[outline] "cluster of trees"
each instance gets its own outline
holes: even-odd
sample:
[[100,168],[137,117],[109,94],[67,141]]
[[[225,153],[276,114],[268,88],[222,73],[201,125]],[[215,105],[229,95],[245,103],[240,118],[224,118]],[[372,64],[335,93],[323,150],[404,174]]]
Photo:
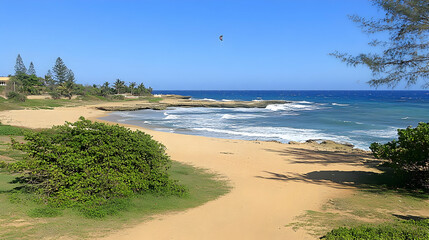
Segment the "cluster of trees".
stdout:
[[101,85],[84,85],[76,83],[73,71],[67,67],[62,59],[58,57],[52,69],[48,71],[44,77],[37,77],[33,62],[32,61],[27,69],[19,53],[15,65],[15,73],[12,77],[7,87],[7,96],[16,97],[22,95],[36,95],[44,93],[49,93],[54,99],[58,99],[64,97],[71,99],[73,95],[84,95],[107,96],[117,94],[124,94],[128,93],[136,96],[151,95],[152,91],[152,88],[146,88],[143,83],[137,84],[136,82],[132,82],[127,85],[125,82],[118,79],[112,84],[106,82]]
[[105,83],[99,86],[99,85],[86,86],[84,90],[88,92],[92,95],[105,96],[116,94],[130,94],[136,96],[152,95],[152,87],[146,88],[143,83],[138,84],[135,82],[130,82],[128,85],[123,81],[119,79],[115,79],[117,80],[111,84],[109,82],[105,82]]

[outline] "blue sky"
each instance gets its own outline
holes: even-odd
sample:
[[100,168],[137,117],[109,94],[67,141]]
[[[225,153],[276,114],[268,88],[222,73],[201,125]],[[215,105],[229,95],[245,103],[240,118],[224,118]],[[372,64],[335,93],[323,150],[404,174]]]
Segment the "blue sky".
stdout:
[[[13,74],[16,55],[20,53],[27,67],[32,60],[39,75],[44,75],[53,65],[58,56],[74,71],[78,83],[89,84],[101,84],[106,81],[112,82],[118,78],[127,82],[141,82],[158,90],[293,90],[351,90],[370,89],[366,83],[372,76],[365,67],[349,67],[327,54],[336,50],[352,53],[373,51],[367,44],[371,38],[362,32],[346,15],[357,14],[367,17],[382,15],[368,0],[267,0],[263,1],[213,0],[173,0],[169,1],[107,0],[40,0],[36,1],[0,0],[1,17],[0,26],[1,39],[0,76]],[[222,43],[218,38],[221,34],[225,37]]]

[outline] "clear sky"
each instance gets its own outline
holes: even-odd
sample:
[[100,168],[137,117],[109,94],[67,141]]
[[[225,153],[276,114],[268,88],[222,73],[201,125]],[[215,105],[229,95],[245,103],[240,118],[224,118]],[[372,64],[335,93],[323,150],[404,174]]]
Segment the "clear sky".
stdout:
[[[67,66],[74,71],[78,83],[89,84],[101,84],[106,81],[112,82],[118,78],[127,82],[141,82],[158,90],[344,90],[370,89],[366,82],[372,77],[368,69],[362,67],[352,68],[327,54],[336,50],[352,53],[368,52],[372,50],[367,44],[371,38],[360,30],[357,25],[349,20],[347,15],[356,14],[367,17],[383,14],[366,0],[242,0],[155,0],[151,1],[125,0],[28,0],[0,0],[1,19],[0,24],[0,77],[13,73],[17,53],[21,54],[26,66],[32,61],[38,75],[43,75],[54,65],[56,57],[61,57]],[[219,34],[224,36],[224,42],[219,41]]]

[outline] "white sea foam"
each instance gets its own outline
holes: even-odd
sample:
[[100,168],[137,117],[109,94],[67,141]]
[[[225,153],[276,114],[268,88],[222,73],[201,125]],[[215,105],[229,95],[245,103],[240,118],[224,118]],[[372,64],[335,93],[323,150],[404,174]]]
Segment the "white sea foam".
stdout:
[[226,102],[235,101],[233,100],[227,99],[223,99],[221,101]]
[[375,137],[384,138],[393,139],[397,137],[397,128],[395,127],[389,127],[388,129],[380,130],[358,130],[352,131],[353,134],[364,135]]
[[264,108],[230,108],[232,109],[228,109],[228,110],[236,112],[268,112],[270,111]]
[[203,101],[217,101],[215,99],[205,98],[199,100]]
[[401,119],[405,120],[410,118],[408,117],[404,117],[402,118]]
[[190,108],[176,107],[168,110],[167,110],[169,115],[171,113],[175,114],[179,114],[196,113],[205,113],[218,112],[224,110],[221,108],[206,108],[202,107]]
[[336,106],[349,106],[349,104],[343,104],[335,103],[331,103],[331,105]]
[[295,101],[295,103],[308,104],[314,104],[314,102],[304,101]]
[[249,139],[253,138],[263,140],[276,139],[280,140],[284,142],[289,141],[296,141],[300,142],[305,141],[309,139],[322,139],[331,140],[339,142],[351,142],[351,139],[346,136],[338,136],[324,133],[318,130],[312,129],[303,129],[284,127],[249,127],[230,129],[209,128],[205,127],[199,128],[192,128],[192,130],[210,132],[223,134],[243,136]]
[[360,125],[364,124],[360,122],[346,121],[342,121],[345,123],[352,123]]
[[170,120],[175,119],[179,119],[179,116],[175,115],[168,115],[163,119]]
[[265,117],[265,116],[258,114],[223,114],[221,118],[224,119],[249,119],[254,118]]
[[273,111],[307,111],[320,109],[320,107],[314,104],[308,105],[310,104],[302,104],[295,102],[291,102],[293,103],[277,104],[272,104],[267,106],[266,109]]

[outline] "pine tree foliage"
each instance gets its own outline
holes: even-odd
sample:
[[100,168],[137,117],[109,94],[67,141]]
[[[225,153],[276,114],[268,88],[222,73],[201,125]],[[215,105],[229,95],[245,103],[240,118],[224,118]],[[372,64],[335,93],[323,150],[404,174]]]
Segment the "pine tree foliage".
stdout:
[[66,81],[67,79],[68,69],[61,58],[59,57],[58,57],[54,66],[52,70],[54,75],[53,74],[54,80],[55,80],[60,84]]
[[394,88],[399,83],[403,81],[409,86],[416,84],[422,80],[422,88],[429,88],[429,0],[372,0],[373,4],[385,12],[384,18],[380,19],[367,19],[355,15],[350,16],[351,20],[359,24],[363,31],[369,34],[383,33],[387,33],[389,36],[388,40],[374,40],[368,44],[383,50],[381,54],[372,53],[353,56],[349,54],[336,52],[331,54],[351,66],[363,65],[368,67],[372,72],[374,78],[367,83],[375,87],[382,85]]
[[36,73],[33,62],[31,62],[27,71],[27,74],[30,75],[36,75]]
[[27,70],[19,53],[16,59],[16,63],[14,68],[15,70],[15,75],[24,74],[28,71]]

